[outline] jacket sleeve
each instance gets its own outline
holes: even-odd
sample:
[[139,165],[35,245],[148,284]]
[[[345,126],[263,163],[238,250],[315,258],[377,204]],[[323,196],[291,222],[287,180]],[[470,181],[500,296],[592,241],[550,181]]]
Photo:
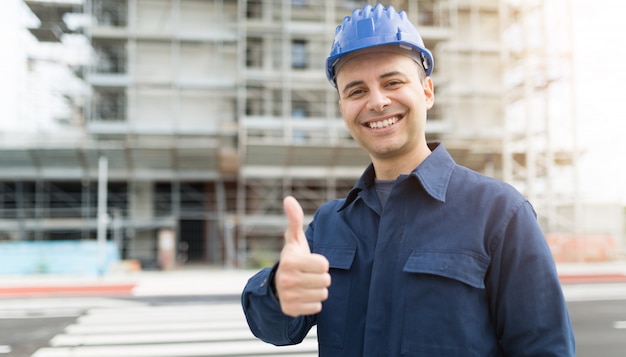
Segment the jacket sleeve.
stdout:
[[573,331],[553,258],[544,236],[540,229],[532,206],[526,200],[515,212],[503,226],[499,234],[500,238],[494,247],[492,266],[487,282],[492,305],[491,309],[501,346],[505,356],[561,356],[575,356],[575,344]]
[[270,287],[276,269],[278,265],[278,263],[271,268],[265,268],[249,279],[244,289],[241,297],[243,310],[249,327],[252,333],[258,338],[265,342],[278,346],[299,344],[304,339],[311,328],[315,323],[315,316],[301,316],[293,318],[284,314],[281,309],[278,300]]

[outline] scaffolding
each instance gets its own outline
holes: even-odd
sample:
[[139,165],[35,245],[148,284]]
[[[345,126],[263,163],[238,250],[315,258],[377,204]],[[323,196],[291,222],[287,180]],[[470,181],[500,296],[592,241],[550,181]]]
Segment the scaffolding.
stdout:
[[[58,238],[93,239],[95,232],[95,191],[98,157],[107,156],[109,164],[109,214],[116,219],[109,227],[109,237],[122,237],[126,256],[154,257],[159,229],[174,229],[179,242],[188,243],[191,260],[236,266],[265,265],[277,258],[286,221],[282,209],[282,197],[293,194],[301,203],[308,219],[324,201],[347,194],[370,160],[351,138],[338,111],[337,94],[324,77],[324,62],[337,25],[353,9],[374,1],[246,0],[89,0],[66,9],[88,14],[93,23],[84,30],[94,58],[84,73],[91,90],[84,110],[86,119],[82,135],[66,141],[42,140],[2,146],[1,165],[12,169],[0,174],[0,224],[14,241]],[[534,202],[545,230],[572,228],[576,186],[575,169],[576,146],[575,127],[564,125],[574,117],[570,96],[559,97],[561,107],[554,107],[553,97],[569,93],[570,60],[567,33],[556,34],[550,23],[568,24],[567,1],[463,0],[409,0],[384,2],[406,12],[437,59],[433,77],[438,98],[426,125],[428,140],[443,141],[458,163],[513,184]],[[46,8],[30,7],[41,18]],[[567,185],[555,180],[566,177]]]
[[544,1],[518,1],[508,0],[502,2],[502,54],[505,67],[505,105],[506,111],[505,134],[503,150],[504,180],[513,184],[536,206],[543,229],[548,233],[561,232],[580,232],[577,162],[579,155],[576,111],[574,107],[574,95],[572,45],[571,2],[566,0]]

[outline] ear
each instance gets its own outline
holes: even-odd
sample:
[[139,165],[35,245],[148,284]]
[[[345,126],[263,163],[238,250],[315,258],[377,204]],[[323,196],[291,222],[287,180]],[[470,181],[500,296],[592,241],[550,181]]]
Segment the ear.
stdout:
[[431,109],[433,107],[435,98],[434,93],[434,86],[431,78],[430,77],[426,77],[423,81],[422,85],[424,89],[425,101],[427,109]]

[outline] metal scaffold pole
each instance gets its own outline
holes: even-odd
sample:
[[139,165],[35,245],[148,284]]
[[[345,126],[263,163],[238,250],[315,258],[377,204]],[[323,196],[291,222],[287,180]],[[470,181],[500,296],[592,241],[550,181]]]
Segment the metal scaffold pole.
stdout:
[[106,231],[108,218],[107,215],[107,195],[108,173],[108,161],[107,157],[103,155],[99,157],[98,176],[98,200],[97,223],[98,262],[98,266],[99,274],[101,275],[105,272],[106,244]]

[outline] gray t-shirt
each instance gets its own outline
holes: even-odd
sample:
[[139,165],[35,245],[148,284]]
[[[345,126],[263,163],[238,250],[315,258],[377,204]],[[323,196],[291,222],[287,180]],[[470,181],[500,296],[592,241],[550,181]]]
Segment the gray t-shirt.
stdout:
[[376,192],[381,204],[381,206],[383,209],[394,185],[396,180],[380,180],[376,179],[375,182],[375,188]]

